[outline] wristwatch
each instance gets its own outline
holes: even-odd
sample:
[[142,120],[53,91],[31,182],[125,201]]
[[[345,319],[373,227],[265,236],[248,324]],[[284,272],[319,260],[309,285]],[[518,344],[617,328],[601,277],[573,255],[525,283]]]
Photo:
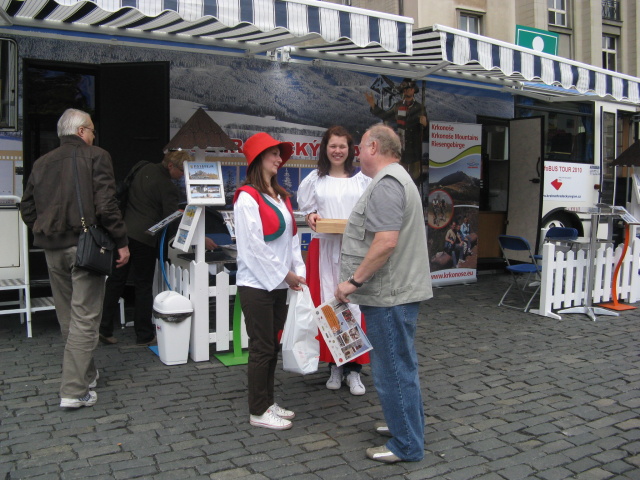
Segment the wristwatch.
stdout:
[[363,283],[355,281],[353,273],[348,279],[347,281],[353,285],[357,288],[359,288],[363,286]]

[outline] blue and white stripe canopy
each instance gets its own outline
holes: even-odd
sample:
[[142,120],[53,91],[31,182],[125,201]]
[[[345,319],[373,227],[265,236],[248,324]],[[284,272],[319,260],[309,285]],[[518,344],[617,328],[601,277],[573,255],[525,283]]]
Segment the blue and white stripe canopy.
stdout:
[[258,44],[268,44],[285,40],[289,44],[320,37],[329,43],[344,39],[357,48],[375,44],[387,51],[407,55],[411,55],[412,19],[398,16],[314,0],[58,0],[0,0],[0,6],[13,20],[14,24],[27,24],[31,21],[42,21],[80,28],[102,28],[104,34],[109,28],[123,30],[128,33],[163,34],[172,34],[186,37]]
[[155,44],[163,43],[174,48],[210,47],[212,53],[221,49],[243,55],[255,55],[287,46],[291,61],[301,63],[315,61],[340,68],[422,79],[434,74],[442,76],[495,84],[514,89],[533,89],[536,85],[557,87],[553,95],[566,97],[597,96],[640,105],[640,79],[523,47],[439,25],[413,31],[413,19],[314,0],[0,0],[0,28],[5,24],[8,32],[22,28],[69,30],[99,37],[125,38],[132,37]]
[[501,42],[470,34],[463,36],[458,33],[441,29],[440,40],[443,50],[442,59],[458,66],[476,65],[461,71],[471,71],[479,68],[485,72],[495,71],[512,78],[518,76],[527,81],[540,81],[545,84],[560,86],[565,89],[574,89],[580,93],[592,92],[601,97],[610,96],[618,100],[627,100],[633,103],[640,103],[640,79],[573,61],[564,58]]
[[482,36],[439,25],[413,31],[413,54],[408,58],[386,51],[372,45],[356,49],[342,41],[329,45],[302,47],[296,48],[296,52],[334,63],[338,55],[342,62],[349,61],[357,68],[384,71],[388,74],[404,75],[416,79],[424,79],[433,74],[449,77],[496,84],[514,88],[530,88],[536,84],[562,87],[566,92],[557,91],[555,95],[571,97],[580,94],[591,94],[640,105],[640,78],[600,68]]

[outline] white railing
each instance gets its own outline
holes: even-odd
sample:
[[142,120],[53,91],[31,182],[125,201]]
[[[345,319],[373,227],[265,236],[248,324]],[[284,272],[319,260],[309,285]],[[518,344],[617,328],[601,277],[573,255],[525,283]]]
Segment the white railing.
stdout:
[[[557,249],[555,243],[544,243],[542,254],[542,265],[539,309],[530,312],[557,319],[561,317],[554,310],[584,305],[586,297],[589,260],[588,251],[583,249],[565,252]],[[611,244],[599,244],[595,257],[593,268],[593,304],[612,301],[612,285],[614,271],[622,253],[623,245],[619,245],[614,251]],[[618,301],[635,304],[640,298],[640,239],[634,237],[630,244],[618,274],[617,293]]]
[[[209,332],[209,343],[215,345],[215,352],[225,352],[230,350],[233,337],[233,323],[229,313],[230,297],[236,296],[237,286],[229,284],[229,274],[223,271],[216,275],[216,286],[208,286],[209,297],[216,297],[215,320],[215,330]],[[191,272],[188,268],[184,268],[166,262],[165,267],[168,281],[175,291],[192,300],[195,289],[191,288],[192,284]],[[154,288],[154,296],[158,293],[169,289],[166,284],[159,269],[156,269]],[[248,338],[243,315],[240,328],[241,348],[248,348]]]

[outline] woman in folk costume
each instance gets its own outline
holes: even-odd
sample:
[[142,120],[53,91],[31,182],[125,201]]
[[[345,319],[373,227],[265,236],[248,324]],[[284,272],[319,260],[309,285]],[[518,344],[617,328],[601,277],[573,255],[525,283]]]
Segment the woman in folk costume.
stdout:
[[246,181],[236,192],[233,200],[236,235],[238,268],[236,280],[249,339],[248,384],[250,425],[279,430],[291,428],[295,413],[279,406],[274,399],[274,377],[280,349],[278,333],[283,329],[287,314],[287,289],[300,290],[305,281],[305,267],[302,259],[296,225],[288,193],[277,182],[277,170],[291,157],[293,149],[291,144],[277,141],[266,133],[257,133],[245,142],[243,149],[248,165]]
[[[325,132],[319,148],[318,169],[309,174],[300,184],[297,197],[300,211],[306,214],[306,222],[315,231],[317,219],[347,219],[353,207],[367,187],[371,180],[360,172],[354,175],[354,167],[352,163],[355,155],[355,149],[352,137],[342,126],[332,126]],[[339,279],[339,265],[342,235],[315,232],[309,248],[307,258],[308,280],[310,292],[316,306],[333,298]],[[365,389],[360,378],[360,372],[363,364],[369,363],[369,354],[365,354],[340,367],[335,365],[332,355],[320,334],[321,353],[320,360],[330,363],[330,376],[326,384],[327,388],[334,390],[340,389],[344,377],[352,395],[364,395]],[[360,309],[357,305],[349,304],[356,319],[361,319]]]

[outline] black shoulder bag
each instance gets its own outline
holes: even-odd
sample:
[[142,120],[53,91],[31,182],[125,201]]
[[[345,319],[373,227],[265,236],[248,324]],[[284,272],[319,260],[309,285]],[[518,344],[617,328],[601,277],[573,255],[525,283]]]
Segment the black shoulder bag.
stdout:
[[92,272],[101,275],[111,275],[113,266],[115,243],[107,231],[101,225],[93,225],[87,226],[85,221],[81,199],[76,156],[76,148],[73,155],[75,185],[76,189],[76,193],[81,219],[82,230],[79,237],[77,249],[75,266]]

